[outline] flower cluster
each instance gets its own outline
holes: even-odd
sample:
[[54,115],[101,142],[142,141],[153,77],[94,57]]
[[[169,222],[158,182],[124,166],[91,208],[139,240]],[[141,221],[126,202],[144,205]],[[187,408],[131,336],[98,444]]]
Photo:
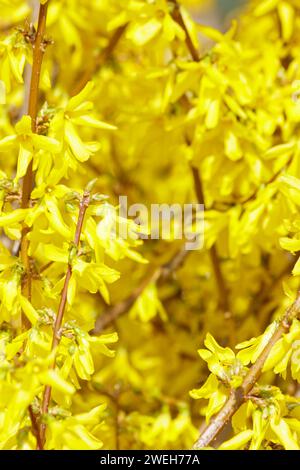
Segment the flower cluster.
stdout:
[[[198,428],[205,420],[208,426],[224,407],[229,407],[232,430],[226,442],[215,441],[220,449],[300,449],[300,424],[298,384],[300,380],[300,327],[297,303],[285,312],[296,296],[299,281],[300,265],[295,255],[300,252],[300,182],[299,175],[300,71],[299,66],[300,0],[252,0],[224,33],[193,20],[193,7],[208,8],[209,1],[178,0],[5,0],[1,2],[0,37],[0,449],[167,449],[190,448],[199,436]],[[126,195],[130,203],[200,203],[205,205],[205,249],[184,254],[181,240],[141,240],[147,228],[117,214],[118,196]],[[116,222],[128,232],[127,238],[115,234]],[[204,438],[200,446],[208,448],[214,439]],[[201,363],[196,351],[203,340],[207,349],[200,349]]]

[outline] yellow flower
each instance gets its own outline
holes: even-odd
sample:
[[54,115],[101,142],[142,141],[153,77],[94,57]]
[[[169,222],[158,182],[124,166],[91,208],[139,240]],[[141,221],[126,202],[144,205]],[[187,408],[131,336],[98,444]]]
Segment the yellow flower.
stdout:
[[15,149],[18,149],[18,163],[16,177],[17,180],[23,177],[26,173],[28,166],[32,160],[40,150],[45,152],[56,153],[60,152],[60,145],[58,141],[50,137],[36,134],[32,132],[30,116],[23,116],[21,120],[16,124],[15,128],[16,134],[3,138],[0,142],[0,152],[8,152]]

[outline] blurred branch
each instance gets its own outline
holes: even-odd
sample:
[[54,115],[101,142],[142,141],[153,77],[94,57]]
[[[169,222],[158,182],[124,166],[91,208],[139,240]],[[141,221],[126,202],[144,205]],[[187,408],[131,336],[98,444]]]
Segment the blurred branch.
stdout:
[[[230,310],[230,306],[228,294],[228,289],[223,275],[217,250],[216,245],[212,245],[212,246],[209,250],[209,254],[213,270],[216,283],[218,290],[218,299],[219,307],[224,313],[224,317],[228,324],[229,330],[229,341],[231,346],[235,346],[235,322],[232,314]],[[194,187],[197,198],[199,204],[205,205],[205,201],[203,188],[199,170],[195,167],[191,165],[192,174],[194,183]]]
[[[235,324],[233,316],[230,310],[228,291],[221,267],[216,245],[214,245],[210,248],[209,253],[211,262],[219,295],[218,294],[219,307],[224,312],[224,316],[228,323],[229,329],[229,340],[231,345],[235,345]],[[188,49],[194,61],[198,63],[201,59],[200,55],[194,45],[191,37],[185,23],[177,0],[170,0],[174,7],[172,14],[173,18],[181,27],[184,31],[186,36],[185,41]],[[194,183],[194,187],[197,198],[199,204],[205,205],[205,198],[199,169],[192,165],[191,164],[191,169]],[[187,142],[190,146],[190,143],[187,139]]]
[[97,57],[94,64],[92,68],[86,70],[83,75],[79,78],[72,91],[72,95],[78,94],[85,86],[91,78],[96,71],[104,64],[109,60],[123,35],[128,25],[129,24],[125,24],[116,29],[111,38],[108,44]]
[[[279,285],[283,281],[284,277],[291,273],[295,265],[295,259],[292,257],[287,264],[273,280],[271,285],[266,285],[261,291],[256,299],[254,311],[258,312],[260,307],[267,303],[271,296],[270,295]],[[263,328],[261,329],[265,330],[271,321],[274,313],[273,308],[272,310],[268,309],[262,317]],[[299,257],[299,252],[297,252],[297,256]]]
[[183,247],[180,251],[176,253],[170,261],[162,266],[150,269],[150,271],[142,281],[140,285],[134,289],[131,295],[116,305],[109,308],[96,320],[94,329],[92,330],[91,334],[96,335],[100,335],[104,329],[110,325],[121,316],[130,310],[138,298],[151,283],[154,283],[159,281],[168,279],[172,274],[175,271],[181,266],[189,252]]
[[42,450],[43,448],[43,444],[41,440],[40,435],[39,424],[37,416],[34,412],[33,409],[34,408],[30,405],[28,408],[30,420],[31,420],[32,428],[32,432],[36,439],[38,449]]
[[[39,87],[41,70],[45,49],[43,44],[46,27],[48,4],[40,5],[40,2],[36,1],[32,5],[32,21],[34,22],[38,17],[38,24],[33,45],[33,59],[32,68],[26,63],[24,75],[24,101],[21,110],[21,116],[27,112],[31,119],[32,132],[37,133],[36,119],[38,110]],[[26,296],[30,302],[31,298],[31,290],[32,276],[30,258],[28,253],[29,249],[29,242],[27,236],[29,232],[29,228],[23,225],[21,235],[21,241],[15,246],[16,256],[20,249],[20,257],[25,269],[25,274],[22,284],[22,294]],[[21,208],[28,208],[30,204],[30,197],[33,184],[33,165],[31,160],[23,180],[22,187],[22,191]],[[38,448],[43,450],[43,444],[40,437],[39,423],[31,405],[28,410],[31,423],[32,431],[36,438]],[[26,316],[22,313],[22,324],[25,328],[31,326]]]
[[[44,37],[46,28],[46,24],[48,5],[49,2],[43,5],[36,2],[39,6],[38,24],[33,45],[33,60],[30,78],[30,87],[28,105],[28,114],[31,118],[32,133],[37,133],[37,125],[36,121],[38,110],[39,87],[42,63],[45,50]],[[31,297],[31,270],[29,254],[29,242],[28,238],[29,228],[24,225],[22,229],[20,250],[22,263],[25,269],[25,274],[22,285],[22,292],[30,301]],[[30,197],[33,185],[33,181],[34,177],[33,172],[33,164],[31,160],[26,173],[23,179],[22,188],[22,200],[21,207],[24,209],[28,208],[30,204]],[[28,326],[27,321],[23,318],[24,325]],[[29,83],[29,75],[27,79]],[[35,15],[35,9],[33,13]]]
[[172,16],[173,18],[179,25],[184,31],[186,36],[185,41],[188,49],[192,57],[195,62],[199,62],[201,60],[200,55],[193,42],[190,35],[180,10],[180,6],[177,1],[178,0],[170,0],[170,3],[173,4],[173,9]]

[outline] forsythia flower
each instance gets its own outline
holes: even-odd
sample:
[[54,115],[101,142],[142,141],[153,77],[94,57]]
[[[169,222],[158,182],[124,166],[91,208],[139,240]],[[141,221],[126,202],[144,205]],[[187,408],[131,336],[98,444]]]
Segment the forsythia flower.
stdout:
[[39,150],[46,151],[53,153],[58,153],[60,149],[59,142],[49,137],[33,133],[31,129],[31,119],[29,116],[25,116],[16,124],[15,128],[16,134],[14,135],[3,138],[0,142],[0,152],[5,152],[12,151],[15,147],[19,150],[18,159],[18,164],[17,168],[16,179],[22,178],[26,173],[29,164]]
[[[215,2],[190,0],[2,0],[0,24],[0,449],[191,449],[204,422],[209,427],[222,408],[234,404],[229,414],[231,427],[225,442],[219,442],[219,450],[300,449],[300,414],[298,386],[300,379],[300,321],[297,302],[292,304],[299,285],[300,263],[296,258],[300,251],[300,147],[298,137],[300,117],[300,4],[298,0],[251,0],[224,33],[202,23],[201,9]],[[205,207],[203,249],[187,252],[178,236],[182,221],[175,220],[166,239],[151,239],[151,226],[143,218],[121,213],[120,196],[126,196],[132,209],[142,202],[149,212],[152,204],[182,205],[197,202]],[[40,7],[39,24],[31,24],[35,6]]]

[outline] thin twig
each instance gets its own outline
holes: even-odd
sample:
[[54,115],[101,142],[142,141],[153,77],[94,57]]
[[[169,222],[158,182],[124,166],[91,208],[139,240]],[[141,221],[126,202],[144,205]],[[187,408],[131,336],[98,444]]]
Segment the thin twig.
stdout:
[[0,25],[0,31],[1,33],[5,33],[9,31],[11,29],[15,27],[17,23],[11,22],[13,23],[5,23]]
[[[70,259],[68,265],[63,288],[57,316],[54,326],[52,344],[51,349],[52,351],[56,350],[60,342],[60,334],[67,301],[68,289],[72,274],[72,265]],[[85,190],[80,205],[78,218],[73,245],[78,251],[85,216],[90,200],[90,192]],[[51,386],[47,385],[44,390],[43,399],[41,410],[42,416],[48,413],[52,390]],[[44,445],[45,437],[46,425],[43,423],[40,428],[40,435],[41,441]],[[55,357],[51,367],[54,369],[56,364],[56,357]]]
[[43,266],[39,269],[39,274],[41,274],[46,271],[49,267],[53,265],[54,262],[53,261],[49,261],[48,263]]
[[[39,7],[38,25],[34,43],[33,46],[33,62],[31,71],[30,90],[28,104],[28,114],[31,118],[32,133],[36,133],[37,129],[36,121],[38,109],[39,87],[42,63],[45,49],[43,44],[45,32],[48,6],[49,1]],[[22,293],[31,301],[31,288],[32,280],[29,253],[29,242],[28,238],[29,228],[24,225],[22,229],[20,251],[21,260],[25,270],[22,286]],[[22,195],[21,208],[28,208],[30,205],[30,199],[33,183],[33,163],[31,161],[27,169],[26,175],[24,176],[22,186]],[[22,320],[25,327],[29,327],[30,325],[24,314]]]
[[171,261],[162,266],[151,268],[149,272],[138,287],[134,289],[131,295],[119,303],[109,308],[96,320],[94,329],[92,330],[91,334],[96,335],[100,335],[103,330],[124,314],[129,311],[139,297],[150,284],[169,278],[173,272],[177,270],[182,264],[189,252],[183,247],[180,251],[175,254]]
[[298,317],[300,313],[300,292],[299,292],[295,301],[288,309],[285,314],[279,322],[275,331],[262,352],[256,361],[249,370],[242,384],[238,389],[232,390],[227,401],[221,410],[213,420],[208,425],[194,445],[194,449],[198,449],[210,446],[235,413],[245,401],[262,374],[263,367],[273,347],[284,334],[289,332],[291,326],[294,319]]
[[43,444],[40,437],[40,432],[37,416],[34,412],[32,407],[31,404],[28,408],[30,418],[32,425],[32,431],[35,437],[36,437],[37,445],[37,449],[39,450],[43,450]]
[[72,91],[72,95],[76,95],[81,91],[91,78],[94,73],[105,63],[109,60],[123,35],[127,27],[127,23],[119,27],[113,34],[108,44],[99,55],[96,60],[94,64],[91,68],[86,70],[83,75],[79,78]]
[[[25,92],[24,103],[20,113],[24,114],[27,110],[31,120],[32,132],[37,133],[36,119],[38,110],[39,87],[41,70],[44,52],[44,48],[43,44],[46,26],[48,3],[41,5],[37,1],[33,4],[32,15],[34,22],[38,11],[38,23],[37,30],[33,46],[33,62],[31,70],[26,64],[24,81],[25,85]],[[25,225],[22,227],[21,240],[18,250],[20,249],[20,256],[25,270],[22,282],[22,294],[31,300],[32,276],[30,258],[28,253],[29,247],[29,241],[27,236],[29,232],[29,228]],[[30,196],[33,184],[33,165],[31,160],[26,173],[23,179],[22,188],[22,193],[21,208],[28,208],[30,205]],[[36,417],[30,405],[28,409],[32,425],[32,429],[37,441],[37,448],[43,450],[43,444],[40,438],[39,426]],[[22,313],[22,326],[28,329],[31,325],[26,316]]]
[[195,62],[199,62],[201,59],[200,55],[192,40],[192,39],[185,23],[181,12],[180,10],[180,6],[177,1],[178,0],[170,0],[170,1],[173,5],[173,9],[172,16],[173,18],[185,32],[185,41],[188,49],[192,57]]

